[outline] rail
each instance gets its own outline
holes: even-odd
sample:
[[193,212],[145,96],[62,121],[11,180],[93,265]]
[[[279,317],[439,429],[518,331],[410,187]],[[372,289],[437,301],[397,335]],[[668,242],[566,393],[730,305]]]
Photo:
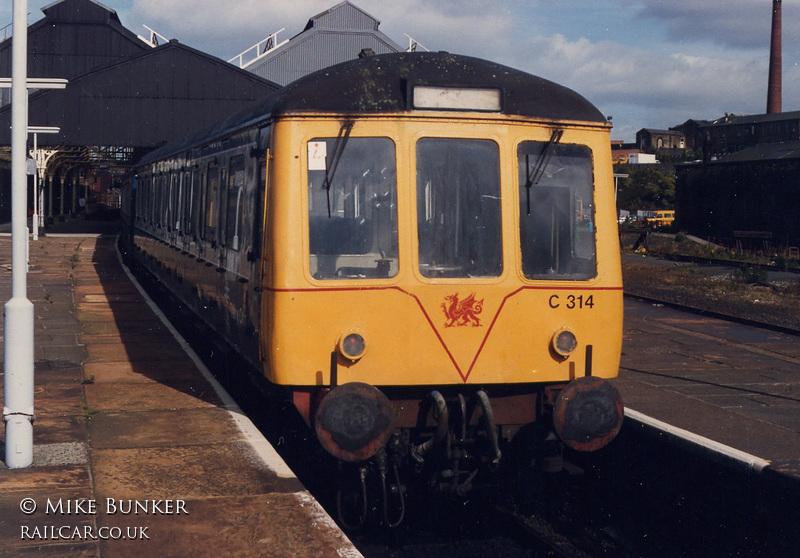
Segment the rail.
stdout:
[[627,292],[624,292],[624,296],[644,301],[649,303],[661,305],[690,313],[696,314],[759,328],[786,334],[800,336],[800,329],[770,323],[743,317],[722,313],[712,310],[665,300],[650,296]]

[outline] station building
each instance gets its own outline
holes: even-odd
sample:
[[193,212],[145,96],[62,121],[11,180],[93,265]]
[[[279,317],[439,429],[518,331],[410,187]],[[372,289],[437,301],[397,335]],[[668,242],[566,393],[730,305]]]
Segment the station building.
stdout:
[[777,253],[796,253],[800,243],[800,195],[796,192],[800,180],[800,110],[750,115],[727,114],[716,120],[689,120],[668,130],[642,129],[637,134],[637,147],[668,155],[680,146],[677,138],[685,138],[685,149],[696,151],[697,160],[675,164],[676,229],[733,247]]
[[676,165],[676,227],[689,233],[743,249],[795,253],[800,245],[800,196],[796,190],[800,180],[800,110],[750,115],[727,115],[714,121],[701,123],[695,127],[694,144],[702,146],[703,160]]
[[672,149],[686,149],[686,143],[685,136],[682,132],[674,130],[661,130],[645,128],[638,131],[636,135],[636,142],[637,146],[640,150],[657,149],[655,150]]
[[709,161],[676,165],[676,225],[678,229],[703,238],[708,238],[739,248],[794,253],[791,249],[800,246],[800,196],[797,191],[800,180],[800,140],[757,144]]

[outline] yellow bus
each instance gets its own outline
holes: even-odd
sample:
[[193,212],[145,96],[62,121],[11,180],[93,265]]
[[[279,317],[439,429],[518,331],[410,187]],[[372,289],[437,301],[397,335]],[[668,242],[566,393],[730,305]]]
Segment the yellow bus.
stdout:
[[647,219],[647,223],[654,228],[666,228],[671,227],[675,219],[675,210],[660,210],[651,213],[651,214]]

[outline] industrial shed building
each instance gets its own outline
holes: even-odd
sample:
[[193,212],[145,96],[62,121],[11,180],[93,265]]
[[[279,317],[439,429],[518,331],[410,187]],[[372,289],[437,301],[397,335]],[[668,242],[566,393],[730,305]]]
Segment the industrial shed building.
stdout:
[[[46,90],[32,94],[29,99],[29,120],[31,124],[61,127],[61,134],[39,137],[40,145],[65,146],[104,146],[148,151],[161,144],[185,137],[188,133],[210,125],[262,98],[278,88],[274,84],[216,58],[181,44],[174,40],[112,64],[71,79],[65,90]],[[10,144],[10,105],[0,110],[0,145]]]
[[[48,217],[77,211],[79,194],[75,185],[101,168],[110,170],[128,167],[143,154],[164,143],[181,138],[195,130],[207,127],[262,98],[278,88],[276,84],[214,57],[173,41],[154,47],[123,27],[114,11],[93,0],[62,0],[43,9],[46,18],[29,26],[29,76],[66,78],[70,80],[66,89],[33,91],[29,97],[29,123],[33,126],[57,126],[61,129],[59,134],[38,135],[40,175],[46,184],[45,213]],[[10,146],[11,105],[0,106],[0,146]],[[0,44],[0,75],[11,75],[11,38]]]
[[[71,0],[52,3],[41,10],[46,16],[28,27],[28,76],[43,78],[71,78],[149,50],[150,46],[138,38],[136,34],[123,27],[116,12],[92,0]],[[0,76],[11,76],[11,38],[0,43]],[[10,103],[10,90],[1,90],[2,99],[1,106]]]
[[800,111],[749,115],[727,115],[701,128],[699,132],[703,134],[705,158],[721,157],[760,144],[782,142],[800,141]]
[[756,145],[713,162],[676,165],[676,225],[678,229],[704,238],[711,238],[728,244],[754,248],[800,246],[800,196],[797,191],[800,180],[800,141]]
[[303,76],[338,63],[356,59],[362,51],[377,54],[400,52],[404,49],[377,29],[381,22],[349,2],[345,1],[311,18],[302,32],[284,43],[265,42],[266,52],[257,53],[255,58],[240,61],[243,68],[281,85],[285,85]]

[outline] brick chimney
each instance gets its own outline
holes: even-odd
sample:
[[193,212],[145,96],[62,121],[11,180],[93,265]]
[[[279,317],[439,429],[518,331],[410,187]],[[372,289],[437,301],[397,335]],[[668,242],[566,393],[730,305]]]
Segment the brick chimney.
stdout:
[[768,85],[768,95],[766,112],[769,114],[782,112],[782,41],[781,18],[781,0],[773,0],[771,41],[770,50]]

